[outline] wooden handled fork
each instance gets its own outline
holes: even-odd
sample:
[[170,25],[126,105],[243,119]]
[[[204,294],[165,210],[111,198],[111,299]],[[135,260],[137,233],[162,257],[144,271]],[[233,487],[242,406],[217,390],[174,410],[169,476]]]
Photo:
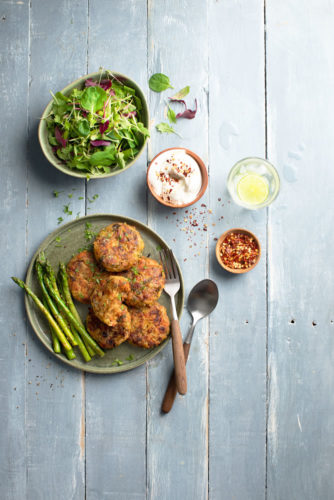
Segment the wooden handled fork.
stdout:
[[171,329],[174,364],[175,378],[176,386],[179,393],[183,395],[187,393],[187,383],[185,362],[182,337],[175,305],[175,296],[180,288],[180,279],[174,256],[171,250],[168,249],[160,251],[160,259],[165,272],[166,280],[164,290],[171,297],[172,314]]

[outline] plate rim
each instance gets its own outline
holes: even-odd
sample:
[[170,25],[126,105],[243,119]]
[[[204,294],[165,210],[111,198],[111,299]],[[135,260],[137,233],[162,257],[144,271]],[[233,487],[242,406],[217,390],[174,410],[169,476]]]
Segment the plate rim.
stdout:
[[[108,368],[104,367],[90,367],[90,362],[86,363],[80,359],[80,367],[72,363],[72,361],[67,359],[65,355],[55,353],[52,348],[52,345],[47,342],[40,333],[32,317],[31,307],[32,303],[29,296],[25,293],[25,307],[27,316],[31,327],[39,340],[46,348],[50,352],[60,361],[77,370],[89,373],[105,375],[124,372],[131,370],[143,365],[156,356],[166,347],[170,340],[171,334],[168,335],[167,339],[158,346],[144,356],[139,360],[119,366],[113,366]],[[108,213],[99,213],[86,215],[63,224],[47,235],[40,244],[34,253],[30,261],[26,274],[25,281],[29,287],[34,270],[34,264],[39,253],[49,245],[58,233],[61,230],[81,221],[94,218],[98,219],[105,217],[119,218],[122,221],[134,224],[141,227],[145,230],[150,232],[168,248],[170,248],[166,241],[158,233],[142,222],[124,215]],[[181,318],[184,306],[184,282],[182,272],[179,264],[176,258],[175,258],[180,278],[180,303],[178,313],[179,319]]]

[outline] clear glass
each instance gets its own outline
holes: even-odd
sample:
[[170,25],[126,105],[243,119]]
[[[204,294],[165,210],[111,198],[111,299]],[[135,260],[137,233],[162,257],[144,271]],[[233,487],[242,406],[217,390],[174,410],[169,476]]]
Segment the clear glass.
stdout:
[[[227,185],[228,190],[231,196],[236,203],[248,209],[255,210],[270,205],[278,195],[280,187],[280,181],[279,176],[274,166],[265,159],[254,157],[249,157],[241,160],[233,166],[228,176]],[[268,189],[268,193],[265,199],[259,203],[250,203],[240,198],[238,191],[238,186],[242,178],[243,179],[250,174],[254,174],[261,177],[261,179]]]

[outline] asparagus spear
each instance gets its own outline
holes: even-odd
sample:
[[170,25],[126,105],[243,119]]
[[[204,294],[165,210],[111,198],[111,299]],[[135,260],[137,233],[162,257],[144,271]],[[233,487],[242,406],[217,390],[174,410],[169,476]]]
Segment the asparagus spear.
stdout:
[[42,313],[43,313],[50,325],[54,330],[57,336],[67,353],[72,352],[75,358],[72,348],[58,324],[48,310],[46,309],[41,301],[23,281],[16,277],[12,277],[12,280],[23,289],[24,289],[26,293],[30,296],[37,306]]
[[68,320],[75,328],[80,334],[85,341],[98,354],[103,357],[105,353],[98,345],[90,336],[84,327],[78,321],[73,315],[62,299],[58,296],[54,290],[50,281],[46,276],[45,278],[45,283],[48,291],[59,307],[65,315]]
[[[43,271],[41,263],[37,259],[36,263],[37,277],[42,290],[43,295],[47,302],[49,308],[52,314],[57,321],[60,327],[72,345],[77,345],[77,344],[72,334],[65,321],[57,309],[55,305],[51,299],[45,286],[43,279]],[[52,287],[53,292],[57,297],[57,294]]]
[[[50,324],[50,328],[52,337],[53,348],[54,352],[59,353],[61,353],[61,348],[59,340],[55,331],[53,327]],[[50,312],[48,308],[47,303],[45,297],[43,297],[43,304],[46,309]]]
[[[71,330],[73,335],[76,340],[81,353],[85,361],[88,362],[91,360],[90,352],[89,352],[79,334],[73,326],[71,324]],[[60,296],[64,301],[64,296],[63,289],[59,283],[58,288],[60,295]],[[95,354],[94,350],[92,354]]]
[[[59,276],[61,281],[62,289],[65,301],[67,306],[74,316],[82,326],[84,329],[84,326],[82,322],[78,312],[73,302],[69,286],[67,273],[65,265],[61,262],[59,265]],[[89,344],[84,340],[87,350],[91,356],[95,355],[95,352]]]

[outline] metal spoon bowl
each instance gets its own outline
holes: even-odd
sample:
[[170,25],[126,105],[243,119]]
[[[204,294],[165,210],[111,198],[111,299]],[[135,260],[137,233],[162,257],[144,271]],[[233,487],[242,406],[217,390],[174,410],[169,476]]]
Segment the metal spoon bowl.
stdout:
[[[198,321],[211,313],[215,308],[218,302],[219,296],[217,285],[211,279],[204,279],[195,285],[192,289],[189,295],[187,305],[189,311],[192,316],[193,320],[185,341],[183,345],[185,362],[187,362],[191,343],[195,327]],[[166,391],[162,405],[162,411],[167,414],[171,409],[173,405],[177,392],[174,372],[173,372]]]
[[185,343],[190,344],[191,342],[194,329],[198,321],[211,313],[215,308],[218,302],[219,296],[217,285],[211,279],[204,279],[194,286],[189,295],[187,306],[189,311],[193,318],[193,322],[186,338]]

